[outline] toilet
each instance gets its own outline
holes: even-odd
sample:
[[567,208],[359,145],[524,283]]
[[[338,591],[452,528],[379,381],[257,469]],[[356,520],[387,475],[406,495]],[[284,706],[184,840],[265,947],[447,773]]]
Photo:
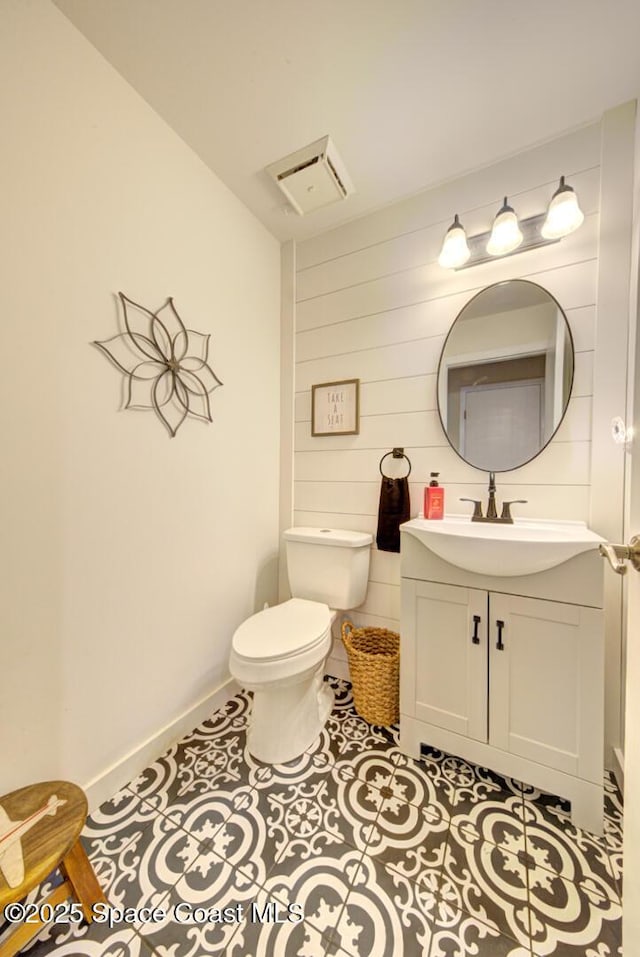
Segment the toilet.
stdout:
[[263,763],[274,764],[289,761],[303,753],[318,736],[333,706],[333,691],[323,679],[325,664],[332,642],[331,626],[338,612],[357,608],[364,600],[367,588],[372,536],[366,533],[346,530],[297,527],[284,532],[288,574],[292,598],[276,606],[265,608],[242,623],[233,636],[229,664],[230,673],[240,685],[253,692],[253,706],[249,721],[247,745],[250,753]]

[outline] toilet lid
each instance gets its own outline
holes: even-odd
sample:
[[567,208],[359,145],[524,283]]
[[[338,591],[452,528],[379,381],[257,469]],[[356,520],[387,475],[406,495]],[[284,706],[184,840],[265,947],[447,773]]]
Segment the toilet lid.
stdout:
[[309,648],[323,640],[330,626],[331,618],[328,606],[322,603],[303,599],[293,598],[279,605],[268,608],[252,616],[239,626],[234,635],[232,644],[235,653],[247,659],[262,660],[284,658]]

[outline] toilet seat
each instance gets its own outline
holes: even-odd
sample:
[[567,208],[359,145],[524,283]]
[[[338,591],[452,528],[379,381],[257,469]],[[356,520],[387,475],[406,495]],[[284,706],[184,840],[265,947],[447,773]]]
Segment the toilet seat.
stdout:
[[332,644],[331,625],[334,615],[326,604],[294,598],[280,605],[268,608],[252,616],[239,626],[233,637],[229,663],[230,674],[245,688],[253,690],[274,682],[301,681],[308,672],[313,673],[327,656]]
[[236,656],[248,662],[254,662],[282,660],[305,653],[324,643],[331,623],[331,614],[327,605],[318,602],[293,598],[281,604],[267,608],[255,614],[240,625],[233,636],[232,647]]

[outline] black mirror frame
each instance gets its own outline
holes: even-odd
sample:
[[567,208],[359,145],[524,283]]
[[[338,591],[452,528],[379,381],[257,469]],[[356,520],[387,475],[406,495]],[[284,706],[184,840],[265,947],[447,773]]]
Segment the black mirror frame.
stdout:
[[490,470],[497,473],[514,471],[525,466],[539,456],[553,440],[565,418],[573,390],[575,374],[575,347],[572,331],[565,311],[556,298],[544,287],[539,284],[527,279],[516,278],[493,283],[481,289],[469,299],[455,317],[443,344],[439,359],[436,377],[436,397],[438,416],[442,430],[450,446],[460,459],[471,467],[483,472],[490,471],[475,465],[467,460],[453,444],[445,427],[440,406],[439,389],[439,384],[443,357],[451,334],[458,320],[463,313],[477,298],[490,289],[513,282],[524,283],[536,287],[546,294],[556,305],[564,319],[571,347],[571,374],[567,398],[562,414],[554,430],[545,443],[534,455],[519,464],[507,469],[496,469]]

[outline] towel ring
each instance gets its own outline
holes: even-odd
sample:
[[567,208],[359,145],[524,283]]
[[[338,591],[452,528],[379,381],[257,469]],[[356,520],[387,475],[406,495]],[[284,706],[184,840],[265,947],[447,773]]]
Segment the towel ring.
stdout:
[[402,448],[394,448],[393,450],[383,455],[380,461],[379,466],[380,474],[384,477],[390,477],[385,475],[382,469],[382,464],[386,457],[391,455],[395,458],[404,458],[407,460],[409,467],[408,471],[404,477],[408,478],[411,472],[412,467],[409,459]]

